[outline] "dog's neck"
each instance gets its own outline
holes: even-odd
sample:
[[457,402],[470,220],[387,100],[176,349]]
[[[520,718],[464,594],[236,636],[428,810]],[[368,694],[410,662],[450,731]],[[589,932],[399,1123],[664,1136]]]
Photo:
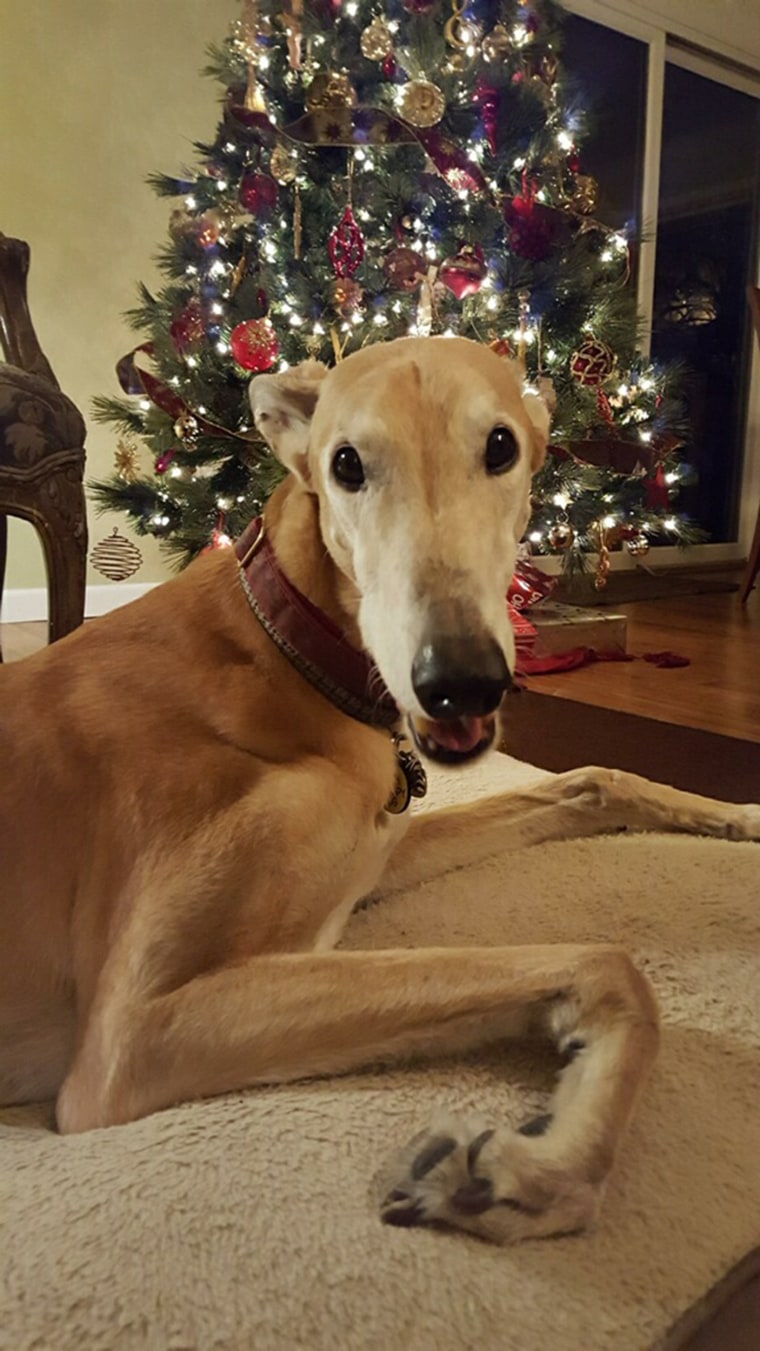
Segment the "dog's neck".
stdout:
[[320,528],[318,499],[290,475],[273,493],[266,507],[265,514],[267,534],[275,549],[280,567],[293,584],[341,629],[352,646],[362,651],[364,646],[358,625],[358,596],[354,584],[341,573],[325,547]]

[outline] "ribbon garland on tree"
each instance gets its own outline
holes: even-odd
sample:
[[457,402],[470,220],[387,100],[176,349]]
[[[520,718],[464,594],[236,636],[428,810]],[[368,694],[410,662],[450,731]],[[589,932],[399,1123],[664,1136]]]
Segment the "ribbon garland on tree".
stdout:
[[176,421],[185,418],[193,418],[199,432],[216,439],[230,439],[245,443],[248,447],[259,442],[260,438],[255,431],[241,432],[214,422],[190,407],[185,400],[168,386],[136,363],[135,358],[140,351],[149,356],[154,356],[154,345],[150,342],[139,345],[119,360],[116,367],[117,378],[122,389],[128,395],[144,394],[158,408]]

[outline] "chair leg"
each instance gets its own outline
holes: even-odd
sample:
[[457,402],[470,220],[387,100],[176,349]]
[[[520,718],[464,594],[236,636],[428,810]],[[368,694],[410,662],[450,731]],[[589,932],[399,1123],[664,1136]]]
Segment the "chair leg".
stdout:
[[[4,585],[6,567],[7,551],[7,517],[0,511],[0,617],[2,612],[2,600]],[[2,644],[0,638],[0,665],[3,661],[2,652]]]
[[65,636],[81,625],[84,619],[87,545],[87,536],[84,493],[81,491],[81,510],[74,529],[62,529],[60,518],[48,517],[44,520],[41,534],[47,567],[49,599],[48,642],[52,643]]
[[745,604],[753,588],[760,568],[760,507],[759,509],[753,539],[747,564],[743,577],[740,592],[740,603]]

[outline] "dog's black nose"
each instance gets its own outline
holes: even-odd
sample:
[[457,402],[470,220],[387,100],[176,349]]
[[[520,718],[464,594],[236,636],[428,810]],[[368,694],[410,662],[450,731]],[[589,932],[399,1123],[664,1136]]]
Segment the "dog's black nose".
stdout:
[[512,685],[511,677],[501,649],[494,639],[453,636],[441,636],[420,646],[412,667],[412,685],[419,702],[427,715],[436,721],[467,716],[484,716],[498,707],[504,694]]

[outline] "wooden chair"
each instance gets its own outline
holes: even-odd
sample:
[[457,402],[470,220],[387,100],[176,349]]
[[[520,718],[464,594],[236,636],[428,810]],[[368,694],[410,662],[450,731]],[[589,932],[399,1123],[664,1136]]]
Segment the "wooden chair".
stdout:
[[0,363],[0,600],[1,604],[7,553],[7,515],[13,515],[31,522],[41,537],[47,567],[49,598],[49,642],[55,641],[80,625],[84,616],[87,539],[85,497],[83,488],[85,424],[77,408],[63,393],[39,345],[27,304],[27,281],[30,253],[27,243],[0,234],[0,342],[6,361]]
[[[760,567],[760,506],[746,569],[743,576],[740,592],[740,600],[742,604],[746,602],[754,586]],[[748,286],[748,299],[758,340],[760,343],[760,287]]]

